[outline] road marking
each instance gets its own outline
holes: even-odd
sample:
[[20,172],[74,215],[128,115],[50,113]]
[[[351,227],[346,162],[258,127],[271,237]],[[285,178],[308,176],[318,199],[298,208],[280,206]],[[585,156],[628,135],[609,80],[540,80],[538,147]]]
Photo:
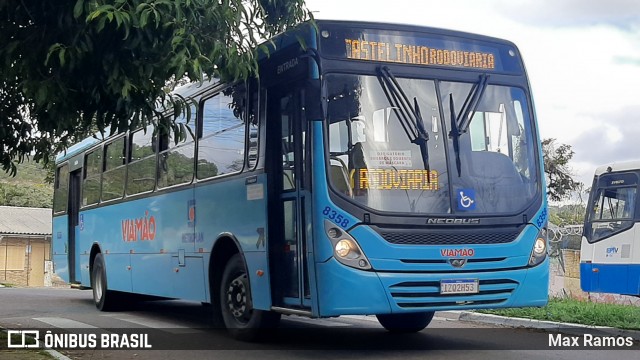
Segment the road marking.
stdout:
[[94,326],[84,323],[69,319],[64,318],[52,317],[43,317],[41,318],[33,318],[33,319],[50,325],[59,328],[63,328],[67,329],[72,328],[76,329],[77,328],[88,328],[95,329],[99,327]]
[[147,327],[166,332],[175,334],[179,334],[202,333],[203,331],[191,328],[185,325],[180,325],[172,322],[168,322],[160,320],[156,320],[134,315],[124,314],[104,314],[103,316],[114,318],[118,320],[127,322],[142,326]]

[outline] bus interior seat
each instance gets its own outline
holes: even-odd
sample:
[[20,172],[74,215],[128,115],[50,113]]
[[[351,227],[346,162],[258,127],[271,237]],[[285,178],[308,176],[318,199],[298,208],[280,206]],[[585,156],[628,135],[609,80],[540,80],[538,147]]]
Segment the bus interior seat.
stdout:
[[332,157],[330,163],[330,170],[331,182],[338,191],[350,197],[353,197],[353,193],[352,189],[350,185],[349,175],[346,167],[343,161],[336,157]]
[[[512,161],[507,155],[497,152],[487,151],[473,151],[471,154],[469,168],[471,179],[476,179],[474,186],[479,198],[483,199],[482,204],[487,211],[505,211],[513,207],[513,204],[508,204],[525,191],[523,180]],[[507,194],[504,196],[496,196],[497,191]]]
[[471,161],[470,163],[471,173],[475,176],[483,178],[506,179],[517,182],[523,182],[511,159],[508,156],[498,152],[488,151],[475,151],[471,153]]
[[348,178],[351,185],[354,189],[355,195],[362,195],[364,190],[360,188],[360,169],[367,169],[367,164],[365,159],[364,150],[362,142],[356,142],[350,149],[349,163],[349,167],[350,171]]

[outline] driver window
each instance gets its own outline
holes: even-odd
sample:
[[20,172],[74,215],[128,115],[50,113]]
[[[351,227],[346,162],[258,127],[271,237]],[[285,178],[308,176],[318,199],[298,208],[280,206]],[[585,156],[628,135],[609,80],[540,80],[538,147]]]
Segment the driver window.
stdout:
[[622,219],[631,219],[634,214],[635,188],[620,188],[616,189],[606,189],[601,192],[600,197],[596,206],[594,205],[595,219],[599,220]]
[[497,112],[476,112],[470,124],[469,129],[471,139],[472,151],[487,151],[498,152],[508,156],[510,155],[507,134],[507,125],[505,108],[505,104],[500,104]]
[[[343,120],[331,123],[329,126],[330,162],[330,171],[332,182],[337,189],[344,194],[349,196],[353,196],[353,192],[356,168],[364,168],[364,156],[362,148],[362,143],[366,142],[366,119],[362,116],[357,116],[348,120]],[[380,123],[378,128],[384,131],[385,129],[384,125]]]
[[377,142],[388,142],[388,138],[387,131],[388,121],[390,114],[392,108],[386,108],[384,109],[376,110],[373,114],[373,140]]

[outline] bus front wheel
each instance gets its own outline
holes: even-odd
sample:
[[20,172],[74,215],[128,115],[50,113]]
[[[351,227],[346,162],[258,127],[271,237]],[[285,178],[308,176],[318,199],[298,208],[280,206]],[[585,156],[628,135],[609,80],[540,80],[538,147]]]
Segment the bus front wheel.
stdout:
[[233,338],[245,341],[253,341],[258,339],[263,329],[275,327],[279,324],[280,314],[267,311],[257,310],[253,308],[249,280],[242,254],[236,254],[229,259],[223,272],[220,291],[220,303],[222,316],[225,326]]
[[115,310],[117,302],[116,295],[113,291],[108,290],[108,287],[106,271],[103,255],[99,252],[95,257],[91,274],[91,283],[94,302],[97,308],[101,311],[106,311]]
[[391,314],[386,314],[376,315],[379,322],[385,329],[391,332],[406,333],[418,332],[427,327],[433,318],[435,312],[425,312],[423,313],[413,313]]

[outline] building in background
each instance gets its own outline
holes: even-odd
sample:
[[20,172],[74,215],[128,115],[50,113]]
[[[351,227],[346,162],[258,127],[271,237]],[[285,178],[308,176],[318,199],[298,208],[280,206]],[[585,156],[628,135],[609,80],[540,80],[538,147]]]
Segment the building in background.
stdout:
[[51,208],[32,208],[0,206],[0,284],[6,284],[18,286],[51,286],[52,267],[51,262],[51,240],[52,218]]

